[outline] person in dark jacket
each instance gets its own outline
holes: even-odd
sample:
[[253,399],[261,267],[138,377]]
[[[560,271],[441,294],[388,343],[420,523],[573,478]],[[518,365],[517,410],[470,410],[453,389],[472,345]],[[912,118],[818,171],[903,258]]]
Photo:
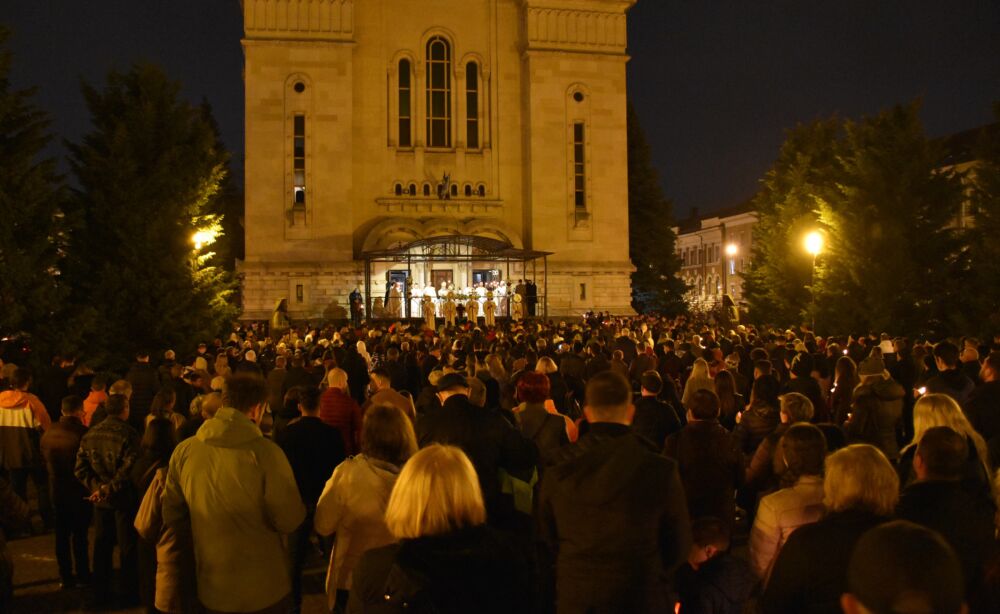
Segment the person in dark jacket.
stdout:
[[974,596],[982,586],[984,564],[994,544],[994,517],[997,509],[988,495],[970,487],[962,481],[963,469],[969,454],[967,438],[947,427],[933,427],[926,430],[917,445],[912,465],[918,479],[903,490],[896,512],[897,517],[925,526],[940,533],[955,551],[960,561],[966,581],[966,596]]
[[692,521],[693,544],[686,564],[678,570],[677,584],[679,591],[680,611],[686,614],[741,614],[758,581],[746,561],[729,553],[730,541],[729,529],[723,521],[712,517],[705,517]]
[[664,381],[656,370],[649,370],[641,375],[641,397],[635,403],[635,411],[631,426],[634,432],[646,438],[657,447],[662,447],[668,437],[681,429],[681,422],[674,407],[657,399],[663,388]]
[[[304,368],[305,360],[302,354],[298,353],[291,358],[291,365],[285,373],[281,386],[281,399],[283,399],[289,390],[296,387],[314,387],[317,383],[310,373]],[[272,412],[278,408],[272,407]]]
[[848,566],[847,589],[841,598],[841,606],[844,614],[859,614],[901,612],[932,612],[936,614],[963,614],[967,611],[963,593],[962,570],[954,552],[940,535],[931,530],[908,521],[893,521],[878,526],[868,531],[858,540]]
[[866,531],[890,519],[899,497],[899,481],[894,468],[882,452],[872,445],[856,444],[840,450],[827,457],[825,464],[824,499],[827,515],[816,523],[801,526],[791,534],[779,554],[761,602],[763,613],[803,612],[836,614],[840,612],[840,597],[847,589],[847,571],[853,547]]
[[[74,471],[77,454],[83,437],[88,430],[82,423],[83,402],[78,396],[66,396],[61,403],[61,418],[41,437],[41,451],[47,467],[51,497],[54,507],[55,535],[55,548],[62,589],[73,587],[77,582],[88,584],[91,580],[88,549],[88,532],[93,513],[92,506],[87,500],[91,493],[75,478]],[[74,575],[74,559],[76,572]]]
[[136,532],[133,525],[139,502],[129,475],[139,453],[139,435],[127,422],[129,415],[129,399],[123,395],[111,394],[104,406],[107,417],[87,432],[82,439],[74,471],[75,476],[91,493],[90,500],[94,503],[96,516],[93,567],[93,598],[95,607],[106,604],[110,596],[113,549],[116,541],[120,550],[121,572],[121,585],[126,603],[138,603]]
[[444,614],[532,612],[535,604],[532,578],[526,558],[511,546],[511,540],[500,536],[486,525],[486,511],[475,470],[467,456],[457,447],[432,444],[418,452],[406,462],[392,491],[385,516],[387,529],[400,543],[373,549],[365,553],[354,570],[348,608],[351,614],[376,613],[431,612]]
[[542,563],[546,587],[554,560],[556,607],[558,613],[595,612],[661,612],[673,609],[667,586],[668,576],[687,558],[691,543],[691,533],[686,501],[675,461],[662,456],[648,441],[632,432],[628,426],[634,411],[628,381],[613,373],[599,373],[587,383],[585,411],[591,430],[575,444],[562,449],[555,465],[546,470],[540,490],[537,517],[539,538],[547,558]]
[[596,375],[611,368],[611,364],[607,359],[601,345],[596,341],[591,341],[587,346],[587,354],[588,358],[584,372],[584,377],[587,381]]
[[136,361],[130,368],[125,378],[131,386],[132,393],[129,399],[129,413],[128,422],[138,433],[142,433],[145,427],[146,417],[149,413],[152,402],[161,385],[160,378],[157,371],[150,363],[149,353],[144,351],[136,354]]
[[795,392],[803,395],[811,401],[814,409],[813,422],[829,422],[829,415],[826,410],[826,406],[818,381],[811,375],[814,368],[814,360],[810,354],[803,352],[792,358],[789,368],[790,379],[785,382],[781,393]]
[[957,347],[949,342],[941,342],[934,346],[933,352],[934,360],[938,373],[926,381],[924,385],[928,393],[944,393],[952,397],[960,406],[964,406],[975,386],[974,382],[965,375],[959,368],[959,351]]
[[292,595],[294,611],[299,612],[302,602],[302,572],[309,549],[316,506],[326,481],[336,468],[345,458],[344,444],[340,430],[323,422],[319,417],[320,391],[314,387],[301,389],[298,404],[301,417],[289,423],[276,441],[287,457],[307,511],[305,519],[297,531],[289,537],[289,547],[292,564]]
[[514,408],[516,424],[522,435],[536,444],[539,454],[539,468],[540,472],[544,469],[551,454],[569,442],[566,430],[566,417],[548,412],[545,407],[545,403],[550,397],[550,380],[545,374],[536,372],[523,372],[517,382],[516,397],[521,404]]
[[895,461],[900,456],[896,433],[903,413],[903,399],[906,393],[905,389],[892,379],[885,367],[882,358],[871,356],[859,364],[858,373],[861,382],[852,393],[852,398],[856,399],[863,395],[872,394],[878,398],[879,404],[876,418],[880,439],[878,446],[890,460]]
[[537,461],[538,452],[534,443],[520,434],[499,414],[473,405],[469,400],[469,386],[465,377],[457,372],[442,376],[437,385],[437,396],[443,406],[439,409],[422,415],[415,426],[421,447],[433,442],[457,446],[467,454],[477,471],[486,506],[489,523],[493,526],[504,526],[513,521],[514,506],[512,497],[501,492],[498,471],[503,469],[513,476],[528,481]]
[[733,432],[739,440],[744,454],[753,454],[760,442],[778,426],[780,419],[780,415],[778,396],[779,385],[777,380],[773,375],[767,374],[756,378],[753,384],[748,408],[737,416],[737,424]]
[[973,427],[981,434],[989,449],[993,466],[1000,466],[1000,352],[992,352],[983,362],[979,376],[982,383],[974,389],[969,398],[964,409],[965,413]]
[[[167,418],[157,417],[149,421],[140,443],[140,453],[130,471],[130,476],[138,501],[142,501],[151,485],[158,469],[167,469],[169,460],[177,441],[173,422]],[[138,588],[141,601],[147,612],[155,611],[156,582],[157,574],[157,541],[144,539],[137,535],[136,547],[138,564]]]
[[687,424],[677,433],[667,437],[664,454],[677,461],[691,519],[713,517],[725,523],[726,531],[732,531],[735,515],[735,490],[744,484],[744,457],[735,437],[719,424],[719,401],[714,392],[700,389],[694,393],[689,407]]

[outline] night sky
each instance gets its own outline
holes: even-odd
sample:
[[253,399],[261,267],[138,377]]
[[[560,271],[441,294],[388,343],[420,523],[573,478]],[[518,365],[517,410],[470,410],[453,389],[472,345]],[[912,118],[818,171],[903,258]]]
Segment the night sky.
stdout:
[[[853,119],[921,96],[924,120],[930,136],[945,135],[992,121],[991,102],[1000,99],[1000,0],[839,0],[640,0],[629,16],[630,95],[636,105],[667,195],[675,201],[679,218],[695,207],[707,212],[746,201],[776,155],[786,129],[802,122],[836,113]],[[110,68],[126,69],[139,59],[157,62],[184,85],[184,94],[196,102],[205,97],[213,106],[227,145],[241,158],[243,139],[241,20],[238,0],[0,0],[0,22],[13,30],[14,86],[39,86],[38,103],[51,115],[54,135],[76,141],[89,128],[78,82],[101,82]]]

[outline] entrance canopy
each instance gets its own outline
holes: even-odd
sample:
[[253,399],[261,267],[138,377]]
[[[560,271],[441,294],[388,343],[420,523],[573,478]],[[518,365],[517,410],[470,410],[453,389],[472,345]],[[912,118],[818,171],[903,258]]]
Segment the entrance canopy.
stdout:
[[[521,263],[523,272],[527,272],[527,263],[531,262],[533,277],[537,275],[537,260],[543,259],[544,286],[547,286],[547,258],[552,252],[515,248],[510,242],[483,236],[455,234],[417,239],[411,242],[388,248],[362,252],[362,257],[365,261],[365,296],[366,312],[370,318],[372,305],[371,298],[373,263],[397,263],[405,266],[407,279],[414,264],[452,263],[469,265],[476,263],[506,264],[508,278],[511,263]],[[547,317],[547,302],[544,296],[548,293],[543,289],[541,300],[543,314]],[[406,300],[406,314],[410,317],[409,308],[410,300]]]
[[477,261],[488,262],[526,262],[549,256],[551,252],[515,248],[509,242],[487,237],[464,235],[447,235],[415,240],[407,244],[391,248],[364,252],[363,256],[366,262],[435,262],[440,261],[463,262]]

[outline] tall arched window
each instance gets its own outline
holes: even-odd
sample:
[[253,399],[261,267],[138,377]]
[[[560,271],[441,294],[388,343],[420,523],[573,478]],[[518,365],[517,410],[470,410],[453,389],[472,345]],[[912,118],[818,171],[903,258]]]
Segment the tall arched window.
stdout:
[[450,148],[452,144],[451,128],[452,118],[451,83],[451,51],[449,43],[441,37],[434,37],[427,42],[427,142],[429,147],[441,147]]
[[470,149],[479,149],[480,145],[479,130],[479,70],[478,65],[474,62],[468,62],[466,70],[466,121],[467,125],[466,146]]
[[408,59],[399,60],[398,73],[398,137],[399,147],[412,147],[412,135],[411,64]]

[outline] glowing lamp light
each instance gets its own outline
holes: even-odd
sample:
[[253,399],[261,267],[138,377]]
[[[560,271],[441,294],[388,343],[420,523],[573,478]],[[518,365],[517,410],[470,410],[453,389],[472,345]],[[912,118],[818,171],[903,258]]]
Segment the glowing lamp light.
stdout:
[[818,232],[813,231],[806,235],[804,243],[805,248],[808,253],[814,256],[818,255],[822,250],[824,243],[822,235]]
[[215,230],[210,229],[208,230],[201,230],[196,232],[192,237],[192,242],[195,246],[195,250],[199,250],[204,246],[214,243],[218,234]]
[[735,243],[731,243],[726,246],[725,251],[728,256],[735,256],[738,252],[738,247]]

